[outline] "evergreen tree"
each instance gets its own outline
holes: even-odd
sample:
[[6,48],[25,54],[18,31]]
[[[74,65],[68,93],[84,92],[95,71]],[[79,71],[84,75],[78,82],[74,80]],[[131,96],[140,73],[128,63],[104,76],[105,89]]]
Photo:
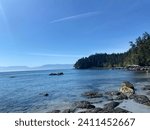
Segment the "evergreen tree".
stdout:
[[96,53],[95,55],[91,55],[88,57],[82,58],[77,61],[74,65],[75,68],[80,69],[85,69],[95,67],[124,67],[130,65],[137,64],[135,65],[146,66],[150,66],[150,34],[149,34],[146,32],[144,32],[142,37],[138,37],[135,41],[136,42],[129,41],[131,47],[127,52],[115,54],[116,53],[111,54],[101,53],[100,54]]

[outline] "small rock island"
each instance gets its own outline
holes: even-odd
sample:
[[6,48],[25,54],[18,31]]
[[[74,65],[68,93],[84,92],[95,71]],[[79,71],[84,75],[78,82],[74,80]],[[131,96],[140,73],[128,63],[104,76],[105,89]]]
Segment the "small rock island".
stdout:
[[64,75],[64,73],[62,72],[58,72],[60,73],[50,73],[49,76],[57,76]]

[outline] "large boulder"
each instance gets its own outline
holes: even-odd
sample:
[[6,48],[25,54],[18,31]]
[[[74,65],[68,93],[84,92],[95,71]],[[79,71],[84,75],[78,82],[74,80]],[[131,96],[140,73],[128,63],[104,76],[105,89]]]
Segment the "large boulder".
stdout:
[[129,97],[131,95],[135,93],[134,85],[132,84],[128,81],[124,81],[121,85],[121,89],[120,87],[119,92],[120,92]]
[[132,99],[138,103],[150,106],[150,101],[148,97],[144,95],[138,95],[134,94],[128,97],[131,99]]
[[88,98],[99,98],[103,96],[103,94],[98,93],[100,92],[95,92],[89,91],[91,92],[86,92],[82,94],[84,96]]

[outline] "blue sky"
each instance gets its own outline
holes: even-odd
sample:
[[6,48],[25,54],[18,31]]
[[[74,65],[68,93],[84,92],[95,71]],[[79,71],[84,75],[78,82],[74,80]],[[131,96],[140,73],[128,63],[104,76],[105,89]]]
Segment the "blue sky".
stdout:
[[123,52],[129,49],[129,41],[133,41],[140,35],[146,31],[150,33],[150,1],[148,0],[0,0],[0,66],[11,66],[18,65],[37,66],[45,64],[73,64],[78,59],[84,56],[87,56],[91,54],[105,52],[109,53],[116,52]]

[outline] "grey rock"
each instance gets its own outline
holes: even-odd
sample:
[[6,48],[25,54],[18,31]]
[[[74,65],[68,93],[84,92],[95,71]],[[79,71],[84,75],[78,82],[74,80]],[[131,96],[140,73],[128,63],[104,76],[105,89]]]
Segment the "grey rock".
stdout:
[[75,109],[66,109],[61,112],[63,113],[74,113],[75,111]]
[[39,93],[41,94],[38,94],[46,97],[50,95],[47,93]]
[[123,99],[127,100],[129,98],[127,96],[122,93],[123,94],[121,94],[114,99],[117,100],[125,100]]
[[129,111],[118,107],[115,109],[115,113],[132,113]]
[[132,95],[128,98],[132,99],[138,103],[150,106],[150,101],[148,97],[144,95],[138,95],[134,94]]
[[58,110],[54,110],[50,112],[48,113],[60,113],[62,111]]
[[143,88],[143,90],[150,90],[150,85],[145,85]]
[[124,109],[120,108],[115,108],[117,109],[111,109],[107,110],[109,109],[104,109],[101,111],[98,112],[100,113],[132,113]]
[[93,105],[91,105],[91,103],[87,101],[80,101],[76,102],[72,105],[76,108],[80,108],[85,109],[83,108],[90,109],[95,108],[95,106]]
[[86,92],[83,94],[82,95],[89,98],[97,98],[104,97],[102,96],[104,95],[97,92]]
[[94,108],[92,109],[87,110],[85,111],[80,112],[82,113],[98,113],[104,109],[101,108]]
[[113,96],[117,96],[121,94],[119,91],[108,91],[110,92],[105,92],[106,95]]
[[47,93],[45,93],[44,96],[49,96],[49,94]]
[[10,76],[10,78],[16,78],[16,76]]
[[103,109],[107,111],[107,110],[111,110],[118,106],[118,105],[121,103],[117,102],[112,101],[112,102],[105,104]]
[[64,75],[64,73],[62,72],[58,72],[60,73],[50,73],[49,76],[57,76]]
[[150,91],[149,91],[145,94],[150,95]]
[[115,110],[113,109],[104,109],[98,112],[99,113],[115,113]]

